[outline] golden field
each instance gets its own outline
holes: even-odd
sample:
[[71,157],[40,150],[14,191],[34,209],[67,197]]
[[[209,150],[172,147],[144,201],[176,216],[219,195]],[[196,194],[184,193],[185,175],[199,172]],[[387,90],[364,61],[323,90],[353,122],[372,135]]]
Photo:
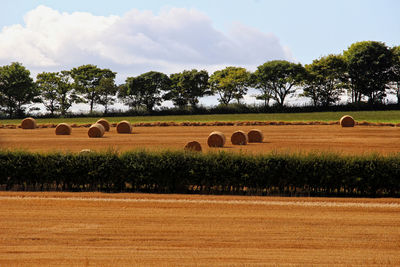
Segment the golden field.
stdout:
[[217,196],[82,193],[0,192],[0,266],[41,266],[45,265],[62,266],[255,266],[278,265],[360,265],[364,266],[391,265],[400,265],[400,199],[345,199]]

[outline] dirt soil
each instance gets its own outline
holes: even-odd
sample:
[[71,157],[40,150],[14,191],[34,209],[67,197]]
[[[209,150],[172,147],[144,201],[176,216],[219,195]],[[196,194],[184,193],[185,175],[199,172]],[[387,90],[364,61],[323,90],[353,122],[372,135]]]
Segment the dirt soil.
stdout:
[[[107,150],[124,151],[141,148],[152,150],[168,149],[181,150],[189,141],[199,141],[204,151],[215,150],[249,153],[265,153],[273,151],[282,152],[310,152],[326,151],[345,154],[361,154],[374,152],[384,154],[396,153],[400,151],[400,127],[357,126],[353,128],[343,128],[337,125],[282,125],[280,126],[181,126],[159,127],[135,127],[132,134],[117,134],[115,128],[111,128],[111,132],[106,132],[103,138],[89,138],[87,134],[88,128],[73,128],[70,136],[55,135],[55,128],[47,128],[30,130],[16,129],[0,129],[0,148],[7,149],[17,149],[31,151],[66,151],[77,152],[83,149],[90,149],[98,151]],[[264,133],[264,143],[252,143],[244,146],[232,145],[230,138],[234,131],[241,130],[246,132],[255,128],[259,129]],[[214,131],[220,131],[225,134],[227,141],[224,148],[208,148],[207,143],[207,136]]]
[[344,199],[212,196],[121,194],[81,193],[42,193],[0,192],[0,266],[190,266],[273,266],[290,265],[313,266],[317,265],[366,266],[400,266],[400,199]]

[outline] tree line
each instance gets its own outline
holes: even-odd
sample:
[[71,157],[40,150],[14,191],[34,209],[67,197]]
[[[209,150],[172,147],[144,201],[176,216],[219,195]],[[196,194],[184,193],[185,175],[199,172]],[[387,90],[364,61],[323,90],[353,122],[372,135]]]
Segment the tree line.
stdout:
[[195,110],[198,106],[200,97],[216,95],[221,105],[227,105],[234,101],[239,104],[250,88],[254,88],[259,92],[256,98],[263,101],[265,107],[272,105],[283,108],[288,97],[293,95],[309,98],[314,107],[337,105],[341,96],[347,93],[350,103],[384,104],[387,94],[396,94],[398,103],[400,102],[400,46],[390,47],[381,42],[373,41],[355,42],[341,54],[331,54],[315,60],[310,64],[304,65],[283,60],[273,60],[260,65],[253,73],[242,67],[227,67],[210,75],[206,70],[187,70],[169,75],[160,72],[152,71],[133,77],[128,77],[124,83],[119,85],[115,83],[116,73],[108,69],[103,69],[90,64],[58,72],[43,72],[38,74],[35,82],[30,76],[30,72],[20,62],[0,67],[0,110],[10,117],[22,117],[27,111],[31,111],[36,103],[42,103],[51,116],[66,115],[74,103],[88,103],[92,114],[95,105],[103,105],[105,115],[116,101],[120,101],[133,110],[146,110],[150,113],[164,101],[169,100],[180,109],[190,108]]

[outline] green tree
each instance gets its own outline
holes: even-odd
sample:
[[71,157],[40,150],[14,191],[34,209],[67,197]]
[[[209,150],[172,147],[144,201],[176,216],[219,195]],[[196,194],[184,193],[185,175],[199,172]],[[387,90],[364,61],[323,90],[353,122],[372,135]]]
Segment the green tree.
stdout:
[[70,73],[69,71],[63,71],[59,72],[44,72],[37,75],[36,84],[40,92],[41,101],[52,116],[56,112],[60,112],[64,117],[73,103],[82,101],[76,94],[73,88]]
[[303,96],[309,97],[312,99],[314,106],[320,105],[324,106],[328,106],[340,100],[340,96],[344,91],[344,85],[343,81],[346,70],[346,63],[341,55],[329,55],[316,60],[315,60],[310,64],[305,66],[306,74],[304,77],[304,83]]
[[101,79],[108,78],[115,79],[115,73],[108,69],[101,69],[94,65],[85,65],[75,68],[71,69],[71,75],[74,80],[76,89],[85,99],[90,105],[90,112],[93,112],[93,108],[95,104],[99,104],[100,94],[101,87],[99,87]]
[[390,79],[390,69],[392,65],[392,60],[393,58],[391,50],[382,42],[371,41],[355,42],[346,50],[343,53],[345,59],[347,63],[348,76],[351,92],[352,102],[359,102],[362,100],[362,96],[367,96],[369,104],[370,103],[382,102],[384,97],[386,96],[385,91],[387,87],[386,86]]
[[160,106],[162,102],[163,98],[162,93],[169,90],[170,84],[170,80],[168,76],[159,72],[151,71],[140,75],[136,77],[128,77],[124,86],[120,86],[119,91],[119,96],[125,103],[134,108],[138,108],[145,107],[148,112],[152,112],[154,107],[157,105]]
[[284,102],[287,96],[295,92],[295,86],[300,85],[304,78],[305,72],[304,68],[301,64],[297,64],[282,60],[273,60],[265,63],[259,66],[254,74],[255,88],[261,89],[262,95],[269,96],[274,100],[275,100],[280,107],[284,107]]
[[130,78],[127,78],[125,83],[121,84],[117,87],[117,96],[126,106],[127,104],[130,109],[139,109],[141,105],[140,106],[135,95],[131,95],[129,90],[128,85],[130,81],[133,77],[128,77]]
[[213,93],[218,93],[219,97],[219,102],[223,104],[228,105],[232,99],[236,99],[239,104],[241,98],[247,93],[248,87],[251,83],[250,78],[250,74],[245,68],[239,67],[226,67],[225,69],[216,71],[210,76],[209,81],[210,86]]
[[0,102],[1,106],[5,108],[6,112],[10,118],[15,114],[20,117],[24,115],[26,107],[24,106],[33,103],[41,102],[37,97],[39,93],[32,78],[30,77],[30,73],[22,64],[18,63],[12,63],[11,65],[7,65],[0,67]]
[[262,79],[262,75],[259,70],[258,68],[254,73],[251,74],[251,79],[250,77],[251,82],[251,86],[257,89],[262,93],[254,96],[257,98],[255,99],[264,101],[264,105],[266,108],[269,104],[269,103],[272,98],[272,91],[268,84],[263,81]]
[[397,103],[400,104],[400,46],[397,46],[392,48],[392,56],[393,54],[392,66],[390,74],[390,87],[394,92],[397,98]]
[[188,104],[188,98],[186,88],[182,86],[180,86],[181,84],[180,79],[181,81],[181,73],[170,74],[171,85],[169,90],[164,96],[164,100],[172,100],[173,104],[181,109],[185,108]]
[[107,114],[109,106],[114,104],[115,102],[115,96],[118,90],[118,88],[115,84],[115,82],[113,78],[101,78],[100,82],[98,87],[99,95],[98,103],[104,106],[104,114]]
[[207,71],[203,70],[199,71],[195,69],[191,70],[186,70],[180,73],[172,74],[170,75],[171,83],[170,91],[165,95],[165,100],[173,100],[174,105],[178,106],[182,108],[189,104],[194,108],[196,108],[199,101],[198,99],[206,95],[210,95],[211,93],[208,82],[209,76]]

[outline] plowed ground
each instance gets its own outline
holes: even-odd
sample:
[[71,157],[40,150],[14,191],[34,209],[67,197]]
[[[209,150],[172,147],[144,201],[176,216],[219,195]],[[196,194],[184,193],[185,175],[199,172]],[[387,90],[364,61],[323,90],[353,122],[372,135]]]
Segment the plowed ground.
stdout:
[[[65,151],[76,152],[86,148],[99,151],[107,150],[124,151],[141,148],[152,150],[169,149],[181,151],[187,142],[195,140],[202,144],[203,151],[216,150],[249,153],[265,153],[273,151],[284,152],[315,152],[320,151],[347,154],[379,153],[384,154],[396,153],[400,151],[400,127],[357,126],[353,128],[342,128],[337,125],[302,125],[298,126],[288,125],[280,126],[181,126],[159,127],[135,127],[133,134],[117,134],[115,127],[105,134],[103,138],[88,138],[87,133],[88,128],[73,128],[71,136],[56,136],[54,128],[48,128],[31,130],[15,129],[0,129],[0,148],[33,151]],[[245,146],[231,145],[230,138],[233,132],[237,130],[242,130],[246,132],[254,128],[259,128],[264,134],[264,143],[252,143]],[[227,140],[225,147],[220,149],[207,147],[207,138],[210,133],[217,130],[223,132]]]
[[39,193],[1,192],[0,197],[0,266],[167,266],[268,266],[294,265],[311,266],[318,265],[396,266],[400,266],[400,199],[351,199],[283,198],[216,196],[119,194],[81,193]]

